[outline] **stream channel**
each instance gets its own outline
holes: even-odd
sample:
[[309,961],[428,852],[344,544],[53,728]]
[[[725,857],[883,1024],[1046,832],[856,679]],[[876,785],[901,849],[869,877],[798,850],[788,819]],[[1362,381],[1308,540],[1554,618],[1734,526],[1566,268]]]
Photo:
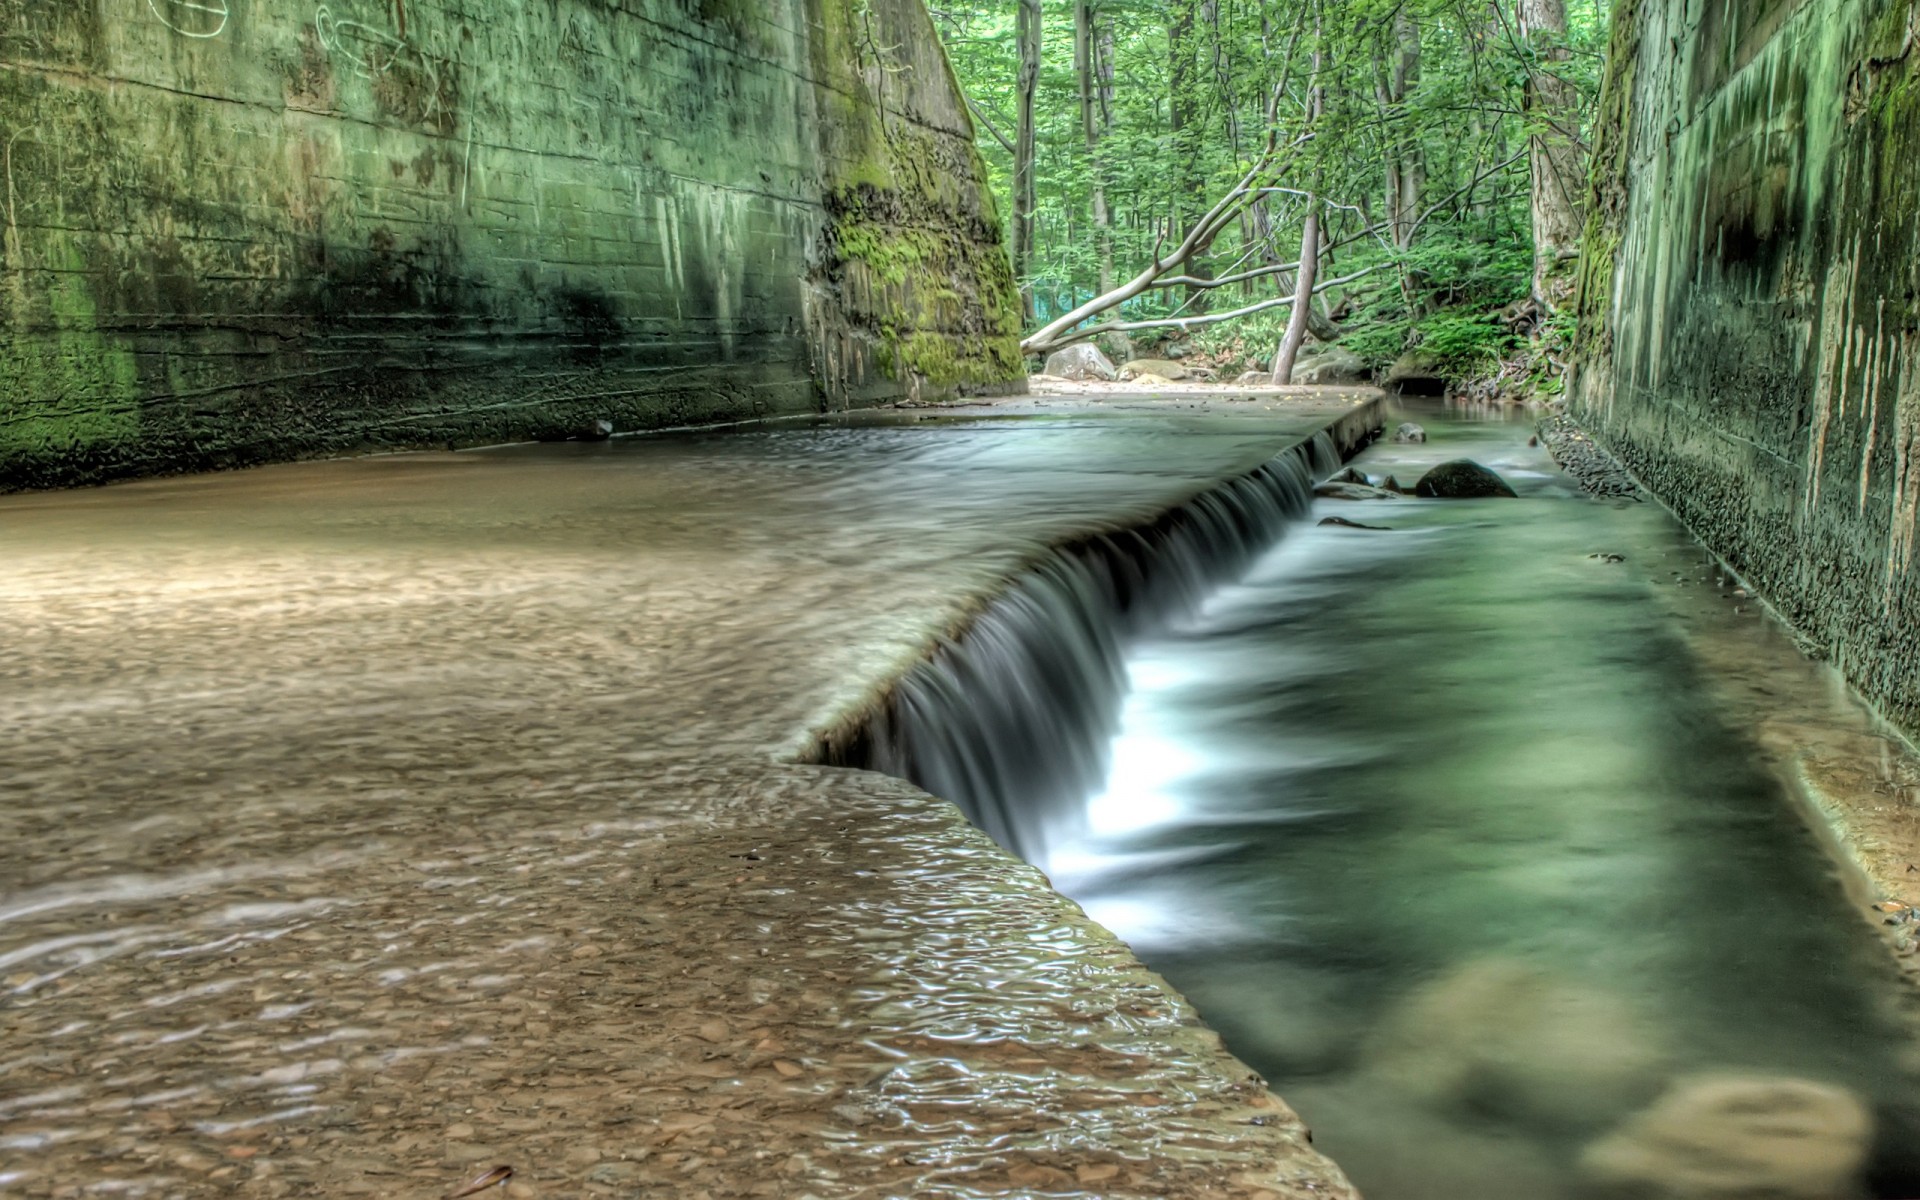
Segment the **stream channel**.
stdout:
[[[1031,714],[1055,739],[1051,753],[931,730],[988,692],[1047,695],[1098,692],[1103,648],[1062,627],[1052,650],[1022,667],[1014,621],[983,620],[974,638],[902,685],[878,762],[959,801],[1185,993],[1234,1052],[1268,1078],[1371,1200],[1550,1200],[1579,1193],[1581,1153],[1675,1082],[1709,1072],[1792,1077],[1843,1087],[1872,1109],[1876,1130],[1866,1183],[1880,1197],[1918,1195],[1904,1041],[1884,1003],[1897,986],[1885,952],[1843,894],[1834,867],[1747,735],[1717,709],[1689,641],[1692,621],[1766,622],[1657,504],[1591,500],[1534,445],[1529,423],[1430,406],[1408,412],[1431,432],[1427,444],[1376,443],[1354,465],[1409,485],[1434,463],[1467,456],[1499,471],[1519,499],[1313,501],[1241,577],[1120,640],[1123,697],[1069,696],[1082,715]],[[1095,770],[1060,771],[1084,725],[1096,728]],[[1074,608],[1084,584],[1063,584],[1036,607]],[[1326,515],[1389,528],[1317,526]],[[1706,598],[1705,617],[1672,601]]]

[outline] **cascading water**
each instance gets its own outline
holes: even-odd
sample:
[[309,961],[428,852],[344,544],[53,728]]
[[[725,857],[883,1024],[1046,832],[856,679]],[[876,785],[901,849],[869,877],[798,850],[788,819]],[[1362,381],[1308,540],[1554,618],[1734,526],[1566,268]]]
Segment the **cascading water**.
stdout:
[[999,843],[1031,862],[1043,862],[1048,844],[1084,822],[1084,799],[1105,777],[1126,686],[1124,650],[1131,638],[1193,610],[1211,589],[1241,573],[1311,507],[1313,481],[1338,470],[1342,456],[1324,431],[1253,471],[1198,496],[1144,527],[1094,536],[1055,551],[1019,578],[964,631],[900,680],[879,710],[853,738],[825,752],[829,761],[900,776],[954,803]]
[[[963,807],[1187,995],[1232,1051],[1276,1085],[1365,1194],[1378,1200],[1570,1200],[1591,1195],[1912,1197],[1919,1194],[1912,1031],[1889,1009],[1894,975],[1745,730],[1723,713],[1693,648],[1746,635],[1753,615],[1682,601],[1701,553],[1652,506],[1590,504],[1515,424],[1420,408],[1431,443],[1375,447],[1361,466],[1409,480],[1450,457],[1482,461],[1515,485],[1514,499],[1325,504],[1379,524],[1280,533],[1309,507],[1309,476],[1333,466],[1300,453],[1190,503],[1145,531],[1089,540],[1047,559],[899,686],[851,761],[904,775]],[[1701,1162],[1739,1183],[1703,1191]]]

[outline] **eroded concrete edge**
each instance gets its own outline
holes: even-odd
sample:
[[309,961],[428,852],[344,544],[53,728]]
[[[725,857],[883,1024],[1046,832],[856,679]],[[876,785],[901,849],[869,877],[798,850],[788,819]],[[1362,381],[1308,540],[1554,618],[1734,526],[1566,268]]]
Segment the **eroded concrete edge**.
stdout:
[[[1057,540],[968,602],[958,620],[925,643],[920,653],[807,738],[797,754],[805,768],[844,778],[847,791],[880,788],[896,797],[878,820],[912,819],[931,836],[929,874],[941,890],[980,887],[1004,902],[970,908],[955,923],[984,938],[993,951],[1008,952],[1044,932],[1062,962],[1090,958],[1101,962],[1103,974],[1086,976],[1083,999],[1097,1011],[1115,993],[1131,993],[1131,999],[1106,1010],[1107,1024],[1086,1029],[1092,1049],[1155,1060],[1159,1068],[1186,1079],[1183,1101],[1161,1116],[1170,1138],[1159,1150],[1170,1161],[1141,1167],[1153,1172],[1175,1171],[1182,1183],[1173,1191],[1164,1177],[1149,1194],[1271,1197],[1359,1197],[1335,1163],[1311,1147],[1311,1130],[1253,1069],[1232,1055],[1178,990],[1139,961],[1126,944],[1053,887],[1042,872],[998,846],[963,816],[957,807],[906,782],[869,772],[817,764],[867,719],[904,672],[933,653],[943,641],[963,638],[973,621],[1041,557],[1113,528],[1103,525]],[[1378,395],[1274,449],[1273,458],[1325,432],[1344,461],[1366,446],[1378,434],[1387,397]],[[1074,1192],[1076,1184],[1103,1183],[1088,1194],[1119,1196],[1120,1177],[1077,1175],[1068,1155],[1052,1160],[1030,1156],[1013,1184]],[[1133,525],[1150,525],[1239,476],[1231,476],[1199,489]],[[1006,903],[1018,904],[1022,918],[1008,923]],[[915,939],[931,930],[908,930]]]

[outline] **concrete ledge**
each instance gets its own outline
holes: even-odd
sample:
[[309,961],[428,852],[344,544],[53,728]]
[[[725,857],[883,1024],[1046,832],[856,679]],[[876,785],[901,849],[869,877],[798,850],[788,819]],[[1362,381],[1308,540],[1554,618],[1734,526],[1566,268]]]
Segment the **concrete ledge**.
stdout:
[[0,757],[23,766],[0,781],[0,938],[10,1037],[36,1050],[9,1080],[7,1191],[37,1198],[136,1181],[181,1194],[440,1196],[496,1164],[514,1167],[509,1196],[833,1194],[1350,1197],[1295,1117],[1126,949],[941,803],[887,777],[782,762],[801,735],[845,711],[1043,549],[1095,526],[1143,520],[1256,465],[1315,428],[1364,426],[1361,404],[1318,400],[1280,411],[1062,408],[1033,423],[985,419],[1031,402],[804,438],[726,435],[309,464],[0,500],[0,551],[15,654],[0,663]]

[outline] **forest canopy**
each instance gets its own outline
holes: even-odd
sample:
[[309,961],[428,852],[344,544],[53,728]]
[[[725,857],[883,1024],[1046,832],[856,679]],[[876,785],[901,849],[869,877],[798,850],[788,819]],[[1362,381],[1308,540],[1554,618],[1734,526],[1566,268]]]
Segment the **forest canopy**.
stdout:
[[[1110,350],[1157,346],[1204,355],[1224,367],[1292,370],[1286,340],[1337,342],[1375,368],[1418,350],[1459,378],[1519,372],[1551,388],[1555,340],[1563,336],[1586,187],[1586,148],[1604,69],[1606,0],[933,0],[932,9],[969,102],[1008,233],[1028,318],[1027,350],[1035,355],[1093,335]],[[1312,303],[1294,302],[1304,281]]]

